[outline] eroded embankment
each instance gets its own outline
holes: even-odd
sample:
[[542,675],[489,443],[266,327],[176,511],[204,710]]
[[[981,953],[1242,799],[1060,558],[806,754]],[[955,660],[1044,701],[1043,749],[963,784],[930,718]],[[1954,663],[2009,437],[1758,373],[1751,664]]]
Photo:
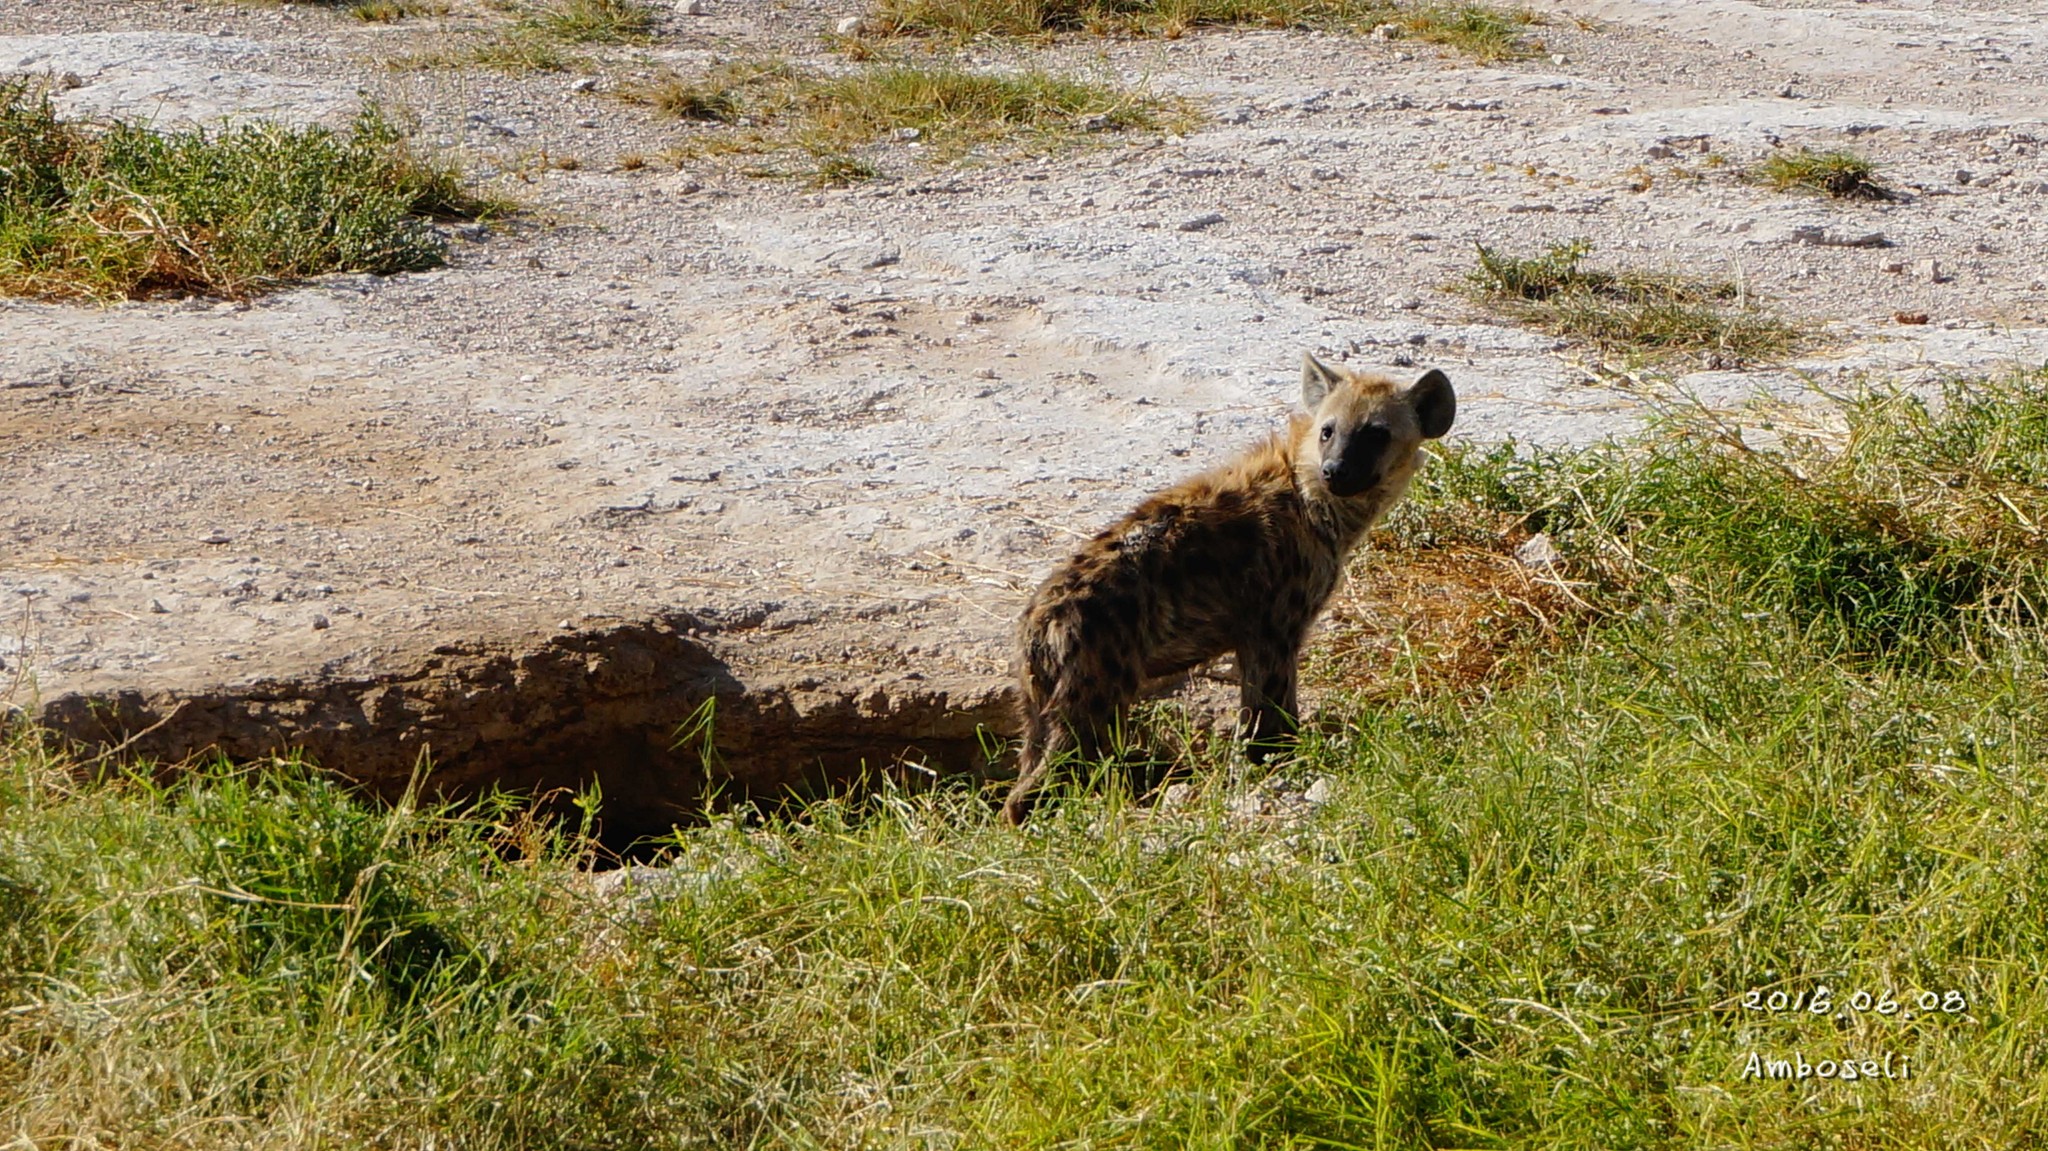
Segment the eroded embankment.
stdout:
[[428,793],[458,797],[496,788],[533,793],[601,787],[605,838],[616,843],[663,831],[718,798],[764,798],[840,787],[909,762],[942,773],[983,773],[1009,724],[1008,688],[997,680],[911,673],[836,681],[734,657],[734,643],[693,616],[670,617],[539,638],[524,647],[501,643],[442,644],[401,673],[259,681],[241,686],[65,694],[37,711],[48,731],[89,751],[170,764],[213,753],[240,761],[296,752],[385,796],[400,794],[423,762]]

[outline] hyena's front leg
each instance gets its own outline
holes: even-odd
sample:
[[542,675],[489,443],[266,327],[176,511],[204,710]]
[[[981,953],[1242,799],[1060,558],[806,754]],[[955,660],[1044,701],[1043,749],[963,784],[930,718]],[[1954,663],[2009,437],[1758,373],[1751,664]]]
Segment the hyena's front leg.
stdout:
[[1247,739],[1247,755],[1255,762],[1262,762],[1271,755],[1284,749],[1295,733],[1298,713],[1297,688],[1298,646],[1293,644],[1248,645],[1237,652],[1241,682],[1241,714],[1240,729]]

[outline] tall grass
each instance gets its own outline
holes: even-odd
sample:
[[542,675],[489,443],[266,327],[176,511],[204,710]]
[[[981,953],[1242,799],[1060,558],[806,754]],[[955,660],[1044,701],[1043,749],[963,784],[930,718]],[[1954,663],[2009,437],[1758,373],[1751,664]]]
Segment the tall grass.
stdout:
[[431,224],[434,218],[466,218],[502,210],[502,205],[466,190],[454,170],[423,160],[407,148],[400,130],[376,111],[364,111],[348,132],[264,124],[222,129],[157,132],[130,122],[95,131],[59,120],[47,99],[18,83],[0,86],[0,292],[58,299],[106,300],[167,295],[245,296],[296,278],[336,271],[396,272],[437,266],[445,247]]
[[[1433,463],[1393,530],[1411,547],[1484,540],[1506,518],[1553,534],[1566,556],[1558,577],[1594,607],[1510,679],[1427,684],[1364,709],[1264,775],[1196,756],[1190,802],[1147,810],[1113,794],[1072,793],[1019,833],[966,788],[828,801],[750,822],[721,818],[674,834],[664,867],[636,870],[607,897],[577,874],[589,841],[498,799],[469,810],[370,807],[295,764],[98,779],[19,740],[0,759],[0,1141],[160,1146],[1554,1148],[2032,1147],[2048,1137],[2044,885],[2048,883],[2048,644],[2010,608],[2039,591],[2041,549],[2024,550],[2048,465],[2048,372],[1954,387],[1938,405],[1874,396],[1773,445],[1735,441],[1717,418],[1584,453],[1471,452]],[[1789,1064],[1890,1059],[1905,1079],[1746,1078],[1752,1057]],[[1986,577],[1969,587],[1915,576],[1927,550],[1975,556]],[[1733,546],[1779,521],[1813,524],[1793,547]],[[1843,596],[1799,573],[1854,571],[1870,592]],[[1321,807],[1284,799],[1314,774],[1333,781]]]

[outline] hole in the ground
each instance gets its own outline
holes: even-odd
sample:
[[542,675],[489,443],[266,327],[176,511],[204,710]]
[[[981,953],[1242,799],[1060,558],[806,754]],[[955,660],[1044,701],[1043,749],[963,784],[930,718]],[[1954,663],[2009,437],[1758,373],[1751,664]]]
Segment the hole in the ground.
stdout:
[[987,748],[1012,726],[1006,685],[984,679],[850,676],[839,684],[736,663],[713,628],[691,617],[671,618],[547,637],[520,651],[492,645],[443,645],[409,672],[256,683],[198,693],[123,691],[111,696],[67,696],[48,702],[39,718],[52,733],[94,750],[172,764],[205,753],[249,760],[295,752],[386,797],[400,793],[425,755],[430,793],[461,798],[495,788],[536,795],[602,788],[601,839],[616,850],[700,815],[709,795],[724,801],[770,800],[829,791],[909,761],[940,775],[987,773]]

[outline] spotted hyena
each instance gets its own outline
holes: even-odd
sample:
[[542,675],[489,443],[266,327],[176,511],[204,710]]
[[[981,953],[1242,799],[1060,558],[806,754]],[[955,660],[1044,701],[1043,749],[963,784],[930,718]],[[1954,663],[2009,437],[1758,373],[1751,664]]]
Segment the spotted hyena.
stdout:
[[1145,681],[1173,675],[1232,651],[1239,667],[1243,721],[1254,756],[1262,756],[1291,731],[1297,707],[1297,661],[1307,632],[1338,584],[1347,556],[1372,524],[1402,496],[1418,467],[1420,442],[1447,434],[1455,415],[1455,392],[1444,373],[1432,369],[1405,390],[1386,378],[1326,365],[1310,355],[1304,360],[1303,405],[1287,428],[1229,463],[1150,497],[1063,563],[1033,594],[1021,621],[1019,663],[1024,731],[1019,777],[1004,806],[1012,823],[1026,819],[1051,770],[1066,757],[1099,757]]

